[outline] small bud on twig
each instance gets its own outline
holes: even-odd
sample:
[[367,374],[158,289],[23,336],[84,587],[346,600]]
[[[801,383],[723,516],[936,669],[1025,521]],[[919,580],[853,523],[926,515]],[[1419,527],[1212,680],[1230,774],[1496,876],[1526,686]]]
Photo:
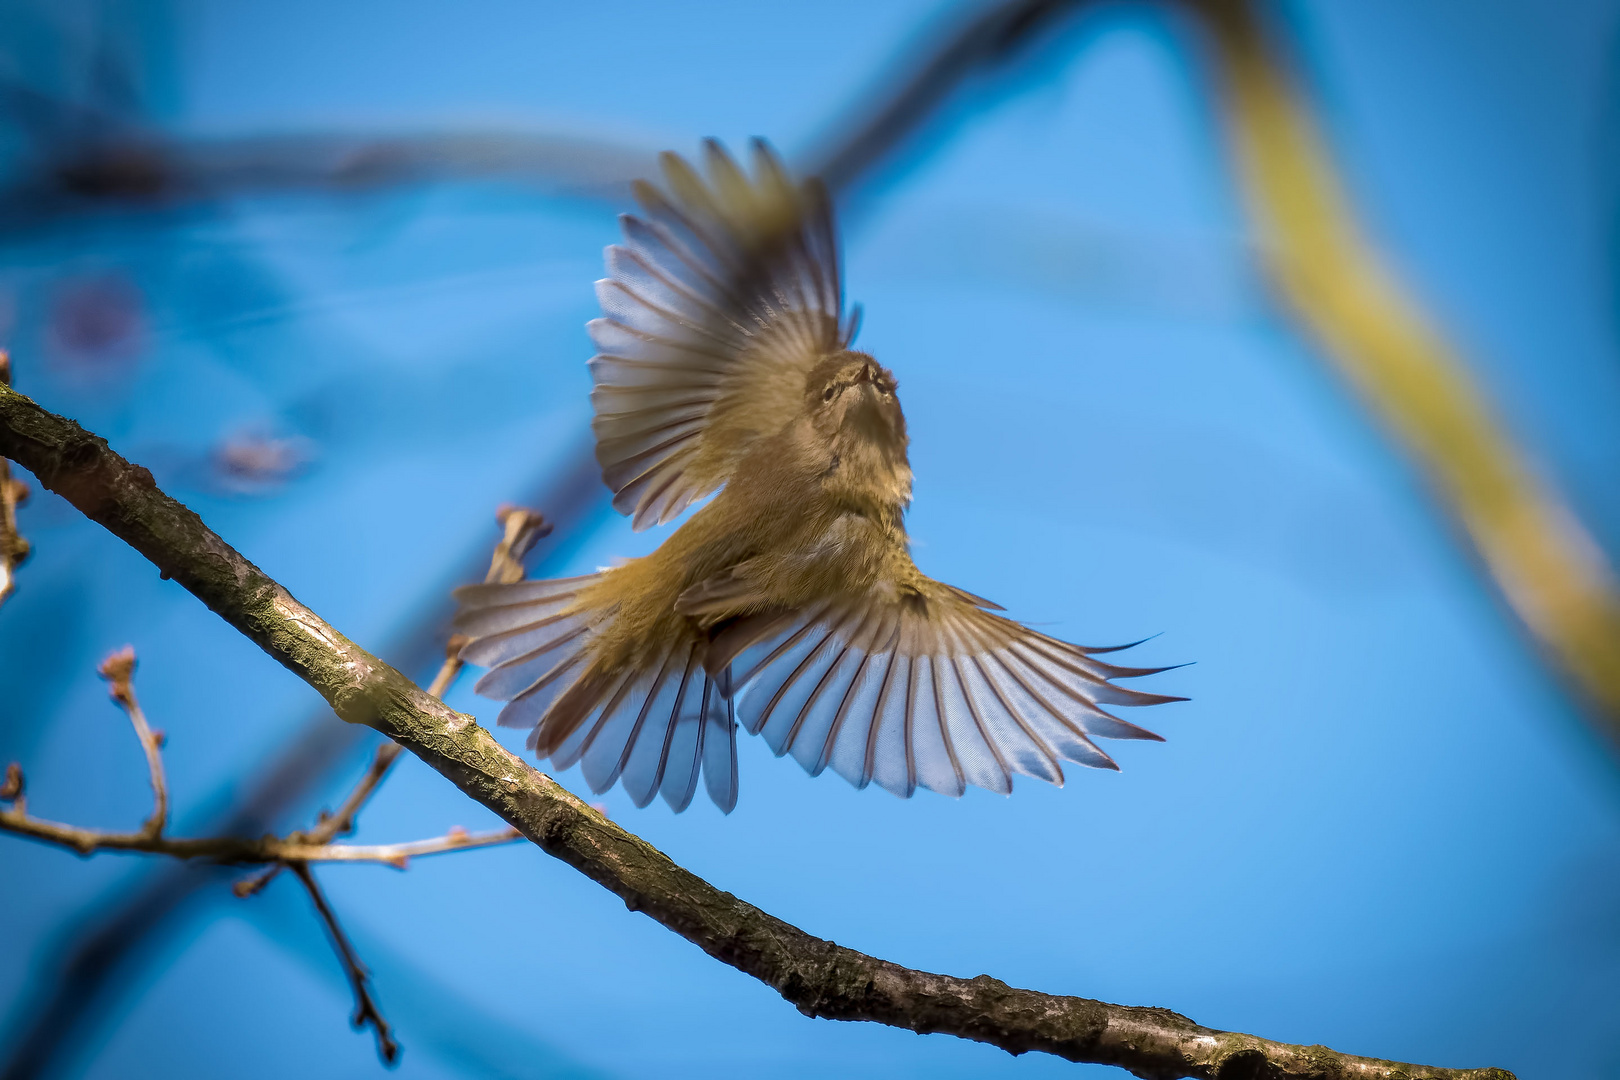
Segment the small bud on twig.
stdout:
[[127,645],[106,657],[98,667],[98,672],[110,685],[110,696],[123,708],[133,727],[146,757],[154,796],[154,809],[142,828],[149,837],[160,837],[167,820],[168,798],[165,776],[160,751],[166,740],[163,734],[150,728],[135,695],[132,680],[137,661],[133,646]]
[[0,801],[18,802],[23,799],[25,791],[25,779],[20,764],[12,761],[6,768],[4,781],[0,785]]
[[133,646],[127,645],[121,649],[109,654],[98,667],[98,674],[110,684],[109,691],[111,696],[121,704],[127,706],[132,698],[131,680],[137,661]]

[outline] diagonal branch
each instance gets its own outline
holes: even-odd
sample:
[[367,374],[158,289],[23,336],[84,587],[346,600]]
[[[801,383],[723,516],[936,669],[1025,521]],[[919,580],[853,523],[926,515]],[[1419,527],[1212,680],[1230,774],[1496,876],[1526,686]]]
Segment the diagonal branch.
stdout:
[[1424,475],[1439,506],[1453,518],[1506,602],[1546,657],[1578,694],[1612,744],[1620,746],[1620,581],[1599,546],[1553,488],[1541,482],[1459,357],[1394,279],[1361,232],[1316,128],[1266,35],[1251,0],[1186,0],[1206,26],[1223,92],[1221,103],[1237,172],[1252,214],[1268,239],[1264,252],[1271,277],[1306,329],[1319,339],[1338,371]]
[[[1426,479],[1437,507],[1451,518],[1511,612],[1611,744],[1620,747],[1620,576],[1559,491],[1541,479],[1456,352],[1380,260],[1360,228],[1308,106],[1296,91],[1256,12],[1255,0],[1170,0],[1164,6],[1188,12],[1207,30],[1236,172],[1251,213],[1268,241],[1262,253],[1270,274],[1304,330],[1319,339],[1334,366]],[[969,79],[1004,69],[1039,40],[1085,10],[1104,7],[1095,0],[1004,0],[966,16],[893,90],[859,106],[851,132],[809,159],[812,170],[840,195],[917,139]]]
[[547,851],[715,957],[766,983],[808,1016],[879,1022],[920,1032],[943,1032],[994,1045],[1013,1053],[1039,1050],[1072,1060],[1120,1066],[1146,1078],[1264,1076],[1281,1080],[1508,1080],[1504,1071],[1435,1069],[1351,1056],[1202,1027],[1169,1010],[1123,1006],[1014,988],[987,976],[966,979],[913,970],[819,939],[713,886],[617,825],[508,751],[470,717],[457,713],[342,635],[208,529],[195,514],[157,488],[149,472],[112,453],[105,441],[7,388],[0,388],[0,453],[26,466],[41,481],[134,548],[326,698],[341,719],[373,727],[398,742]]
[[[521,580],[525,572],[522,560],[537,541],[551,532],[551,527],[539,512],[504,504],[497,511],[497,520],[502,525],[503,535],[493,552],[484,583],[508,583]],[[327,816],[312,829],[292,837],[313,844],[326,844],[339,835],[346,835],[354,829],[356,816],[387,776],[402,749],[398,743],[386,739],[378,748],[367,771],[334,813]],[[445,660],[426,692],[442,700],[465,666],[459,655],[466,638],[453,634],[447,642]],[[241,898],[262,891],[286,864],[278,864],[237,883],[233,891]]]
[[[502,526],[503,536],[495,548],[484,580],[486,584],[516,582],[524,576],[523,559],[537,541],[550,533],[551,527],[538,512],[504,504],[497,511],[497,519]],[[379,748],[371,766],[337,811],[305,835],[310,842],[323,843],[353,830],[356,816],[387,775],[402,748],[390,740]],[[445,661],[427,691],[431,696],[442,699],[465,666],[459,655],[466,638],[456,635],[447,641]]]

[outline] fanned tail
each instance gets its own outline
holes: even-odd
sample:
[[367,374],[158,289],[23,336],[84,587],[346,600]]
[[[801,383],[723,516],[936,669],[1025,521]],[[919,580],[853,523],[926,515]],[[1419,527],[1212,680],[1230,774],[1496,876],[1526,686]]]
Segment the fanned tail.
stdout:
[[1092,651],[1060,641],[984,610],[990,602],[941,583],[927,581],[927,593],[900,602],[881,589],[862,597],[828,599],[797,610],[767,610],[736,619],[719,630],[705,652],[709,668],[727,678],[744,730],[762,736],[776,755],[790,754],[814,776],[829,767],[859,788],[873,783],[908,799],[920,787],[959,797],[970,784],[1009,795],[1017,773],[1062,785],[1064,760],[1093,768],[1118,769],[1094,738],[1160,740],[1159,736],[1107,712],[1102,705],[1143,706],[1184,699],[1120,687],[1110,680],[1155,674],[1163,668],[1124,668],[1095,659]]
[[577,764],[592,792],[603,793],[619,782],[638,807],[645,807],[659,793],[677,814],[691,804],[701,774],[710,797],[727,814],[735,807],[738,790],[735,732],[731,703],[704,667],[704,642],[688,640],[667,650],[652,663],[620,671],[595,670],[587,647],[604,614],[581,605],[580,596],[600,575],[463,588],[455,592],[460,605],[454,628],[473,639],[460,652],[463,660],[491,668],[474,687],[482,695],[508,702],[497,721],[502,727],[532,727],[527,746],[562,770]]

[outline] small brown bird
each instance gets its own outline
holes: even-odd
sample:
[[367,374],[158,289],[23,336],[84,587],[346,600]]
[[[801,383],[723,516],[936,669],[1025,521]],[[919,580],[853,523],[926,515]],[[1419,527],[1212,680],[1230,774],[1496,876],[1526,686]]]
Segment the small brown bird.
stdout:
[[677,813],[690,805],[701,772],[712,800],[728,813],[737,801],[736,722],[816,775],[829,766],[856,786],[874,782],[905,798],[920,786],[959,797],[970,784],[1009,794],[1015,772],[1062,784],[1061,760],[1117,769],[1092,738],[1159,738],[1100,707],[1182,700],[1122,688],[1109,681],[1165,670],[1117,667],[1095,658],[1112,650],[1069,645],[996,614],[998,605],[923,575],[912,561],[903,520],[913,489],[906,428],[892,373],[851,346],[858,318],[843,316],[839,252],[829,200],[819,182],[795,184],[764,142],[754,142],[752,180],[711,140],[706,183],[680,156],[662,155],[668,194],[644,182],[634,188],[646,217],[623,216],[624,245],[606,249],[608,276],[596,285],[605,317],[592,321],[596,453],[615,504],[639,529],[668,521],[715,488],[721,490],[651,555],[581,578],[463,587],[456,627],[472,638],[461,657],[492,668],[476,689],[506,704],[500,724],[533,728],[528,746],[563,770],[577,763],[595,793],[620,782],[639,807],[660,792]]

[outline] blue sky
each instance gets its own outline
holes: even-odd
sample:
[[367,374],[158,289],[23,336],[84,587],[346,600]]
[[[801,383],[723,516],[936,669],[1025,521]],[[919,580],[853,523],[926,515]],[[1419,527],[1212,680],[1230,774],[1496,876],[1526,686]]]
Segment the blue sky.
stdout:
[[[1613,1076],[1620,956],[1620,815],[1613,764],[1516,633],[1411,472],[1268,293],[1230,175],[1194,40],[1153,10],[1120,8],[1067,32],[862,199],[846,229],[848,295],[867,310],[860,343],[899,375],[918,483],[910,523],[921,568],[1089,645],[1160,635],[1134,653],[1144,663],[1197,662],[1151,683],[1194,700],[1132,715],[1169,742],[1117,744],[1120,775],[1071,770],[1068,785],[899,801],[743,745],[739,809],[639,810],[613,791],[608,812],[697,873],[809,931],[911,966],[1180,1011],[1207,1025],[1433,1065],[1505,1065],[1524,1078]],[[0,237],[0,283],[19,388],[104,434],[306,602],[356,640],[382,649],[494,538],[493,506],[534,490],[576,453],[588,424],[585,320],[618,207],[483,182],[346,197],[261,196],[160,213],[108,213]],[[1616,4],[1290,3],[1277,12],[1363,221],[1396,271],[1465,356],[1508,423],[1613,554],[1620,546],[1620,358],[1614,333]],[[765,134],[792,158],[860,105],[951,9],[932,4],[84,4],[73,18],[22,5],[0,19],[6,70],[33,87],[80,99],[90,25],[140,74],[130,95],[150,121],[187,135],[516,126],[659,150]],[[322,874],[400,1031],[404,1076],[1034,1076],[1124,1074],[867,1025],[811,1021],[532,847]],[[317,704],[313,694],[114,540],[45,495],[21,519],[37,551],[0,616],[0,756],[25,763],[37,813],[108,828],[140,820],[148,806],[138,748],[93,672],[101,654],[133,642],[146,710],[164,730],[178,821],[239,787]],[[252,901],[216,894],[163,949],[75,1066],[85,1076],[360,1076],[377,1070],[368,1037],[349,1032],[347,988],[294,881]],[[87,861],[0,836],[0,920],[0,1009],[14,1019],[42,983],[62,927],[127,893],[151,868],[116,856]],[[438,776],[408,758],[361,821],[361,842],[412,838],[489,820]],[[223,491],[208,466],[220,442],[259,431],[306,448],[306,468],[267,491]],[[111,282],[133,297],[124,345],[87,359],[60,345],[61,297]],[[659,543],[611,514],[604,497],[588,526],[542,555],[548,574],[584,570]],[[449,703],[492,720],[466,680]]]

